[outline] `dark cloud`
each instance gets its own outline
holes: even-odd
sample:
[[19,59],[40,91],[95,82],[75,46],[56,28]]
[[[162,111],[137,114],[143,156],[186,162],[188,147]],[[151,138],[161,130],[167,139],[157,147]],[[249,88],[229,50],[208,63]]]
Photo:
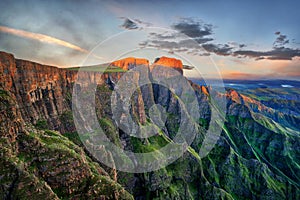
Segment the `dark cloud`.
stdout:
[[275,32],[275,35],[280,35],[280,33],[282,32],[279,31]]
[[265,53],[263,52],[248,50],[238,50],[240,51],[236,51],[232,54],[235,56],[241,56],[253,58],[259,58],[263,56],[261,55]]
[[212,28],[214,27],[210,24],[206,24],[199,21],[195,21],[194,19],[190,18],[181,18],[179,22],[175,23],[171,26],[173,29],[178,31],[183,34],[187,35],[188,37],[195,38],[203,38],[203,37],[212,35],[213,33]]
[[279,32],[275,32],[275,36],[276,34],[277,36],[273,44],[273,48],[271,50],[267,51],[263,51],[245,50],[241,50],[233,52],[233,55],[238,57],[242,56],[243,57],[255,58],[257,60],[261,60],[265,59],[272,60],[291,60],[296,57],[300,57],[300,49],[294,48],[285,47],[285,45],[289,43],[289,40],[286,35],[281,34],[281,32],[277,31]]
[[154,45],[151,47],[155,47],[161,49],[178,49],[180,48],[180,44],[178,42],[172,41],[157,40],[153,40],[149,43],[148,44]]
[[274,60],[291,60],[295,57],[299,57],[300,55],[300,49],[295,49],[283,47],[279,47],[281,48],[275,48],[269,51],[258,51],[244,50],[236,51],[232,54],[235,56],[241,56],[245,57],[254,58],[257,60],[265,59]]
[[231,48],[228,44],[222,45],[224,44],[215,44],[209,43],[211,44],[203,44],[202,47],[208,52],[214,53],[218,55],[226,56],[231,55],[232,52],[230,51],[234,48],[232,46]]
[[140,44],[141,47],[155,47],[153,48],[163,49],[173,53],[175,52],[179,53],[180,52],[184,52],[196,54],[203,53],[204,50],[203,49],[198,43],[193,40],[189,39],[184,39],[177,41],[159,40],[151,40],[145,41],[141,43]]
[[202,44],[206,43],[210,41],[214,41],[213,40],[212,38],[194,38],[194,42],[195,41],[200,44]]
[[123,28],[128,30],[132,30],[140,28],[140,29],[144,27],[148,27],[152,25],[151,23],[143,21],[139,19],[130,19],[126,17],[121,17],[119,18],[124,20],[124,21],[122,25],[120,26]]
[[167,31],[163,33],[150,33],[150,37],[156,40],[180,39],[188,41],[187,40],[186,38],[188,37],[190,38],[199,44],[203,44],[214,40],[214,39],[210,37],[205,37],[211,35],[212,35],[213,31],[212,30],[212,25],[203,23],[198,21],[194,21],[193,19],[187,18],[181,18],[179,22],[173,24],[171,27],[175,31]]
[[129,30],[137,29],[138,27],[138,25],[133,21],[128,18],[125,18],[123,24],[122,23],[121,27]]
[[190,70],[191,70],[195,68],[194,66],[184,65],[183,64],[183,69]]
[[279,32],[274,33],[277,35],[278,35],[278,36],[274,42],[273,45],[275,47],[282,47],[290,42],[288,41],[290,40],[288,40],[286,35],[283,35]]

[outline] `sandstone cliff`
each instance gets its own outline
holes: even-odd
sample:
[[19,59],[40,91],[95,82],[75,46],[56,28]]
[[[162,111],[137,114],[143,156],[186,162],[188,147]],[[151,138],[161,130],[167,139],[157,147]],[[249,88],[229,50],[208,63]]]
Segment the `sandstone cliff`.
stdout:
[[171,58],[171,59],[167,57],[163,56],[163,57],[158,58],[154,63],[152,67],[161,66],[173,68],[177,70],[182,74],[183,72],[183,66],[182,61],[174,58]]
[[114,61],[109,65],[114,66],[116,66],[121,68],[125,70],[129,70],[137,66],[142,65],[146,66],[147,68],[149,65],[149,61],[146,59],[144,59],[138,58],[129,57],[127,58],[115,61]]

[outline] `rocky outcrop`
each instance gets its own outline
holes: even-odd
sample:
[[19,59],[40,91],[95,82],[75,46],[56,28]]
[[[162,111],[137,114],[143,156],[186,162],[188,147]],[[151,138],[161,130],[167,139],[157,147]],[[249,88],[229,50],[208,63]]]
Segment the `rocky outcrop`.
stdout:
[[158,66],[160,66],[172,68],[178,71],[182,74],[183,74],[183,66],[182,61],[174,58],[171,58],[163,56],[164,57],[157,58],[155,62],[153,63],[152,68],[154,68]]
[[140,66],[143,65],[147,67],[149,66],[149,61],[146,59],[137,58],[131,57],[127,57],[129,58],[126,58],[119,60],[111,62],[111,64],[109,65],[119,67],[125,70],[129,70],[136,67],[136,66]]

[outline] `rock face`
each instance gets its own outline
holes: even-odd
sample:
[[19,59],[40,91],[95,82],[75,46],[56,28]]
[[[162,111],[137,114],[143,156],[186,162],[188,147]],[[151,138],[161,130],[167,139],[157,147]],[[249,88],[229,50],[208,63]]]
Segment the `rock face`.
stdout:
[[[144,66],[149,67],[149,61],[146,59],[130,57],[126,58],[111,62],[109,66],[113,66],[121,68],[125,70],[129,70],[134,68],[138,66]],[[151,70],[156,67],[158,66],[171,68],[176,70],[183,74],[183,66],[182,61],[174,58],[171,58],[163,56],[164,57],[157,58],[152,65],[151,67],[150,65]]]
[[[63,86],[59,76],[68,74],[65,70],[60,70],[54,67],[44,66],[26,61],[15,60],[13,56],[5,53],[1,53],[0,74],[1,79],[0,94],[0,126],[0,199],[66,199],[134,199],[131,195],[114,180],[110,176],[107,172],[89,158],[81,147],[77,146],[66,137],[55,131],[43,130],[38,130],[30,124],[30,119],[26,115],[28,111],[35,112],[44,110],[41,114],[45,113],[49,114],[49,121],[65,107],[63,96],[56,100],[62,105],[52,105],[58,107],[52,107],[51,103],[56,96],[63,95],[66,88],[68,79]],[[35,96],[31,96],[31,91],[36,91]],[[49,101],[49,106],[45,106],[45,101]],[[49,87],[49,82],[53,83],[53,87]],[[49,95],[45,90],[50,91]],[[35,104],[38,101],[44,101],[39,103]],[[34,116],[34,113],[28,116]],[[69,78],[73,76],[66,76]],[[41,90],[42,92],[36,93]]]
[[116,66],[121,68],[125,70],[129,70],[139,65],[144,65],[148,67],[149,65],[149,61],[147,59],[143,59],[139,58],[128,57],[128,58],[121,59],[121,60],[114,61],[109,65],[114,66]]
[[[97,163],[91,155],[87,155],[75,131],[71,106],[73,87],[83,91],[87,85],[75,82],[78,77],[78,70],[56,68],[14,58],[12,54],[0,52],[0,199],[38,198],[43,199],[216,199],[300,199],[299,180],[299,153],[300,146],[298,133],[284,128],[269,117],[273,111],[260,103],[233,90],[228,90],[226,94],[220,94],[208,87],[195,84],[183,77],[181,61],[173,58],[161,57],[151,67],[146,59],[129,58],[113,62],[112,65],[129,71],[104,73],[83,71],[80,75],[84,79],[97,85],[95,96],[96,113],[100,124],[110,141],[122,149],[139,153],[145,153],[158,150],[169,143],[176,135],[182,124],[187,124],[189,128],[198,131],[192,143],[184,154],[172,164],[157,171],[135,174],[120,172]],[[207,157],[200,159],[198,153],[210,123],[214,102],[210,100],[214,95],[227,98],[226,121],[219,140]],[[192,115],[185,110],[181,110],[180,104],[184,98],[190,100],[191,95],[195,95],[199,110],[199,120],[195,123],[191,123]],[[153,125],[155,134],[148,138],[140,139],[124,132],[129,131],[143,134],[147,125]],[[104,149],[101,156],[115,163],[110,152]],[[197,106],[191,102],[184,107],[196,110]],[[286,117],[287,123],[294,124],[294,118]],[[113,114],[113,105],[119,109]],[[129,115],[137,126],[130,122]],[[134,156],[128,162],[135,162]],[[119,91],[116,96],[112,96],[115,91]],[[187,92],[190,86],[193,93]],[[187,117],[181,119],[182,114]],[[121,121],[125,122],[122,128]]]
[[[15,97],[19,107],[20,112],[25,122],[29,122],[35,125],[41,121],[45,121],[50,129],[57,130],[61,132],[75,132],[75,127],[64,124],[64,122],[59,118],[63,118],[71,113],[71,101],[73,87],[76,80],[78,70],[71,70],[48,66],[28,61],[17,59],[12,55],[4,52],[0,52],[0,87],[9,92]],[[117,79],[120,77],[120,73],[103,74],[95,72],[96,73],[81,72],[81,77],[82,77],[90,82],[94,82],[97,84],[102,84],[112,79]]]
[[[47,120],[50,128],[65,131],[63,127],[58,119],[60,115],[69,110],[69,106],[66,100],[66,96],[71,93],[72,85],[76,77],[76,73],[50,66],[43,65],[27,61],[15,59],[12,55],[1,52],[0,55],[1,63],[0,71],[1,87],[7,91],[11,92],[19,104],[19,109],[24,120],[35,124],[40,119]],[[66,131],[72,131],[70,130],[65,130]]]
[[22,119],[21,114],[18,108],[16,103],[11,96],[12,94],[9,92],[2,89],[0,89],[0,103],[1,101],[0,108],[0,113],[1,111],[0,120],[0,133],[1,138],[7,138],[9,142],[15,142],[16,140],[17,134],[20,133],[24,132],[24,123]]
[[163,56],[163,57],[157,59],[152,66],[152,68],[154,68],[158,66],[169,67],[174,69],[178,71],[182,74],[183,74],[183,66],[182,61],[174,58],[171,58]]

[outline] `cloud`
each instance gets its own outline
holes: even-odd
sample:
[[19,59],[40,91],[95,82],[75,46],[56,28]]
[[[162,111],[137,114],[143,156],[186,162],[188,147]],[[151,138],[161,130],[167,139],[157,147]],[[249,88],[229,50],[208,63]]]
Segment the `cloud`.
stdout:
[[125,18],[125,19],[122,25],[121,26],[122,28],[130,30],[138,29],[138,25],[133,21],[128,18]]
[[227,44],[203,44],[202,47],[208,52],[214,53],[218,55],[226,56],[231,55],[232,52],[230,51],[234,48],[232,47],[231,47]]
[[212,27],[214,27],[210,24],[206,24],[200,21],[195,21],[194,19],[190,18],[181,18],[179,22],[175,23],[171,26],[173,29],[178,31],[183,34],[187,35],[188,37],[195,38],[202,38],[206,36],[209,36],[213,34]]
[[190,70],[194,69],[196,67],[188,65],[183,65],[183,69]]
[[119,18],[124,20],[124,21],[122,25],[120,26],[123,28],[128,30],[132,30],[145,27],[148,27],[152,25],[151,23],[143,21],[139,19],[130,19],[126,17],[121,17]]
[[282,47],[290,42],[288,41],[290,40],[288,40],[286,35],[282,35],[280,32],[276,32],[275,35],[278,35],[275,41],[274,41],[273,45],[275,48],[278,47]]
[[194,42],[195,41],[200,44],[202,44],[206,43],[210,41],[214,41],[213,40],[212,38],[194,38]]
[[280,35],[280,33],[282,32],[279,31],[275,32],[275,35]]
[[[211,37],[207,37],[213,34],[213,29],[212,31],[213,26],[210,24],[206,24],[201,21],[196,21],[191,18],[181,18],[178,22],[172,24],[171,26],[172,30],[166,31],[161,33],[153,32],[149,33],[148,40],[140,43],[140,46],[143,48],[147,46],[151,47],[155,47],[168,50],[173,51],[173,50],[182,52],[183,51],[187,51],[189,47],[192,50],[196,49],[201,50],[199,44],[203,44],[215,40]],[[128,22],[128,18],[124,18],[125,22],[122,27],[124,28],[131,29],[141,27],[141,25],[148,25],[151,23],[144,22],[140,20],[136,19],[131,21],[129,28],[127,26]],[[134,24],[133,28],[131,28],[132,23]]]
[[168,39],[174,39],[179,36],[177,33],[173,32],[166,31],[162,33],[157,33],[153,32],[149,33],[149,37],[155,39],[165,40]]
[[154,39],[156,40],[150,40],[142,42],[139,44],[141,48],[148,47],[152,47],[160,49],[166,50],[173,53],[176,52],[184,52],[189,53],[196,54],[200,55],[200,51],[202,53],[204,53],[204,49],[196,42],[194,40],[188,39],[184,39],[177,41],[162,40],[158,40]]
[[179,41],[155,40],[153,40],[145,41],[141,43],[140,44],[141,47],[146,47],[146,46],[160,49],[169,50],[173,52],[185,52],[189,54],[203,56],[208,56],[211,54],[209,53],[214,53],[218,55],[226,56],[231,55],[233,47],[232,47],[227,44],[223,45],[224,44],[220,44],[206,43],[201,45],[194,40],[190,39],[183,39]]
[[47,35],[36,33],[25,31],[17,29],[10,28],[5,26],[0,26],[0,32],[2,32],[14,35],[20,37],[26,38],[39,41],[45,43],[53,44],[58,45],[72,49],[78,51],[86,53],[89,51],[80,47],[65,41],[52,37]]
[[[270,50],[263,51],[247,49],[247,45],[232,41],[230,41],[224,44],[220,44],[216,43],[213,37],[213,25],[204,22],[200,20],[197,21],[192,18],[180,18],[179,20],[171,25],[172,30],[159,33],[155,32],[149,33],[147,41],[144,41],[139,44],[141,48],[150,47],[166,50],[171,53],[179,52],[183,52],[194,55],[207,56],[213,54],[221,56],[232,56],[238,58],[246,58],[244,57],[252,58],[256,60],[261,60],[265,59],[270,60],[291,60],[296,57],[300,57],[300,49],[286,47],[289,42],[288,36],[283,34],[279,31],[275,32],[276,37],[273,46]],[[138,23],[146,23],[136,19],[134,21],[124,18],[125,19],[123,27],[129,29],[136,29],[139,27]]]
[[247,46],[246,44],[242,44],[232,41],[226,43],[231,46],[233,48],[237,48],[241,49]]
[[140,19],[135,18],[134,21],[140,25],[148,27],[154,25],[152,23],[140,20]]
[[245,57],[254,58],[257,60],[267,59],[270,60],[291,60],[295,57],[299,57],[300,55],[300,49],[295,49],[283,47],[279,47],[281,48],[275,48],[269,51],[260,51],[244,50],[236,51],[232,54],[235,56],[241,56]]
[[240,44],[236,42],[230,42],[227,44],[215,44],[212,36],[213,34],[213,25],[204,23],[200,20],[197,21],[192,18],[180,18],[178,22],[173,23],[171,26],[172,30],[165,31],[160,33],[154,32],[149,33],[147,41],[144,41],[139,44],[141,48],[152,47],[166,50],[171,53],[180,52],[184,52],[193,55],[208,56],[212,53],[217,55],[228,56],[232,54],[233,49],[240,49],[245,47],[245,44]]
[[285,47],[285,45],[289,44],[289,40],[287,36],[282,34],[279,30],[274,34],[277,36],[273,44],[273,48],[269,50],[265,51],[245,50],[238,50],[233,52],[232,55],[238,57],[246,57],[253,58],[256,60],[261,60],[265,59],[272,60],[291,60],[296,57],[300,57],[300,49],[296,48],[293,48]]

